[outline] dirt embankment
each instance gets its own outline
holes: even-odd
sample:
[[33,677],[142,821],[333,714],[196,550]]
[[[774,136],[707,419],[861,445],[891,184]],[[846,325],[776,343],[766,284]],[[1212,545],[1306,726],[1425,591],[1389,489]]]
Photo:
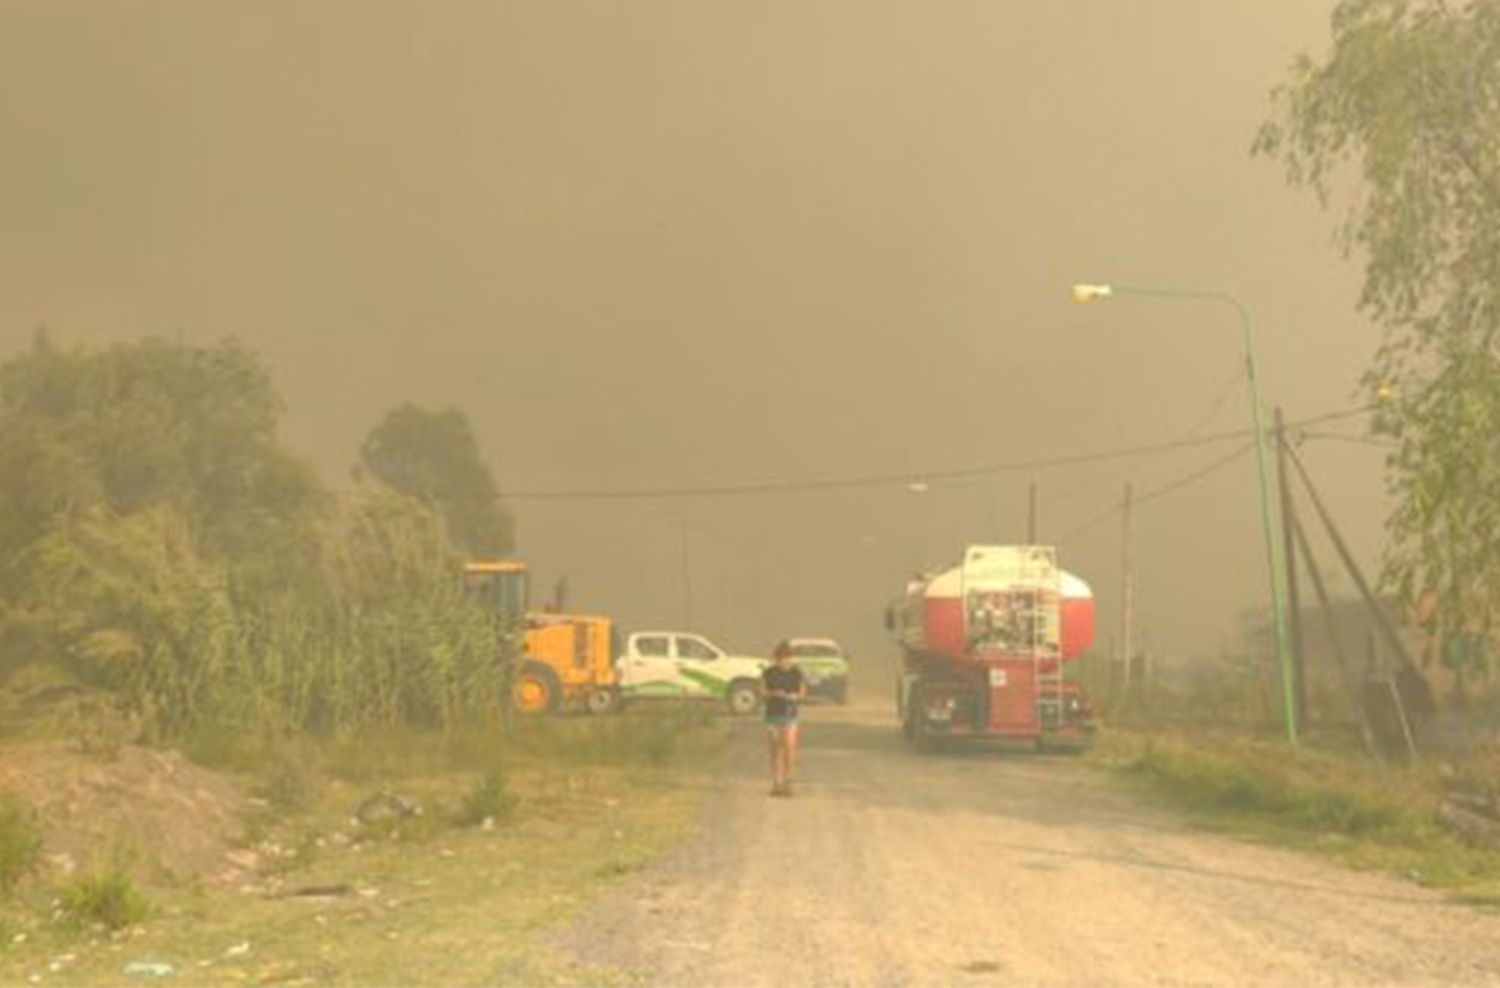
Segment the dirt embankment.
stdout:
[[794,800],[767,799],[761,739],[754,724],[741,724],[724,791],[705,817],[701,835],[590,910],[562,939],[580,964],[622,969],[646,983],[662,985],[1185,984],[1243,985],[1500,984],[1500,921],[1398,880],[1195,830],[1124,792],[1107,776],[1072,759],[974,752],[924,758],[906,750],[886,709],[874,706],[810,711],[800,792]]
[[242,829],[246,798],[233,780],[192,763],[177,753],[127,745],[111,758],[85,754],[62,742],[12,744],[0,751],[0,792],[14,793],[36,810],[45,833],[45,851],[63,871],[86,865],[95,856],[121,840],[152,863],[158,863],[174,874],[213,877],[233,875],[232,843]]

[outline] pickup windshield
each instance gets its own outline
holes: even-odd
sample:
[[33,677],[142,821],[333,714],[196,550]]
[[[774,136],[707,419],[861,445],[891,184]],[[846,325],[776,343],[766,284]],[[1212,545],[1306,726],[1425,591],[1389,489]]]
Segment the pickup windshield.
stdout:
[[678,639],[678,658],[704,661],[718,658],[720,653],[702,639],[683,637]]
[[794,657],[811,658],[836,658],[841,657],[841,651],[836,645],[817,643],[815,644],[802,644],[792,646],[791,653]]

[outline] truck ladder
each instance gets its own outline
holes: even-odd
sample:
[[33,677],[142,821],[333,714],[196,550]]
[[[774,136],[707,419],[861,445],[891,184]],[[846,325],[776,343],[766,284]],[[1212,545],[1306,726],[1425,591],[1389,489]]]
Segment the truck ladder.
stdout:
[[1048,546],[1030,546],[1025,554],[1021,582],[1032,589],[1031,639],[1029,647],[1035,681],[1038,723],[1044,735],[1047,727],[1046,708],[1051,703],[1054,717],[1053,728],[1061,729],[1064,717],[1064,677],[1061,649],[1060,609],[1061,605],[1060,575],[1057,565],[1055,548]]

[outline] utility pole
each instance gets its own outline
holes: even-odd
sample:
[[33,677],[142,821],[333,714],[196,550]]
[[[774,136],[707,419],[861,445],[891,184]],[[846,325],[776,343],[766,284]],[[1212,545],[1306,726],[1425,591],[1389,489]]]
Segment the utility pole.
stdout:
[[1029,485],[1027,543],[1036,546],[1038,538],[1037,511],[1037,482],[1033,479]]
[[1132,539],[1133,483],[1127,482],[1125,486],[1122,505],[1122,580],[1120,636],[1124,683],[1128,691],[1133,678],[1134,624],[1134,601]]
[[1297,544],[1290,519],[1294,517],[1288,458],[1289,447],[1285,429],[1282,409],[1278,406],[1274,412],[1274,431],[1278,455],[1277,469],[1280,491],[1280,508],[1282,521],[1283,557],[1287,595],[1295,718],[1296,723],[1305,725],[1307,717],[1307,689],[1305,655],[1297,574]]
[[692,589],[687,520],[684,515],[680,520],[681,552],[681,571],[685,628],[690,630],[693,626]]
[[726,640],[732,639],[730,609],[730,599],[728,583],[728,570],[721,570],[719,583],[720,599],[720,607],[721,633]]

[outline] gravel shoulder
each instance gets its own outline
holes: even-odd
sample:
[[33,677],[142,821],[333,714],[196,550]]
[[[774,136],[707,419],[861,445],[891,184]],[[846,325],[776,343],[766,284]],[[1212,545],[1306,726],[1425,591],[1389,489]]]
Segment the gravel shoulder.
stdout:
[[655,985],[1239,985],[1500,984],[1500,921],[1386,876],[1348,871],[1323,861],[1196,830],[1128,793],[1099,771],[1066,757],[969,750],[938,756],[911,753],[883,706],[813,707],[805,720],[799,794],[792,800],[768,799],[763,739],[756,723],[736,723],[718,794],[709,804],[697,836],[596,903],[563,935],[561,945],[584,970],[616,970],[629,981]]

